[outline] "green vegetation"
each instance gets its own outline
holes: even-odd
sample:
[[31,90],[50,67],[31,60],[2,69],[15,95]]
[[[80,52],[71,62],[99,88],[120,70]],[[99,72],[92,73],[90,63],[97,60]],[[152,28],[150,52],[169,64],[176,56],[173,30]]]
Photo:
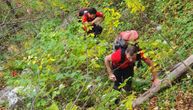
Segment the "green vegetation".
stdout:
[[[78,110],[82,109],[95,110],[113,110],[117,108],[122,110],[131,109],[132,100],[141,94],[151,86],[151,74],[147,66],[144,65],[136,70],[133,83],[133,92],[129,95],[123,92],[118,92],[112,89],[112,83],[108,79],[104,63],[104,56],[112,52],[112,44],[117,34],[122,31],[127,30],[134,29],[139,32],[139,45],[145,51],[145,55],[153,59],[158,70],[163,70],[167,71],[168,68],[193,54],[193,35],[192,37],[193,29],[193,2],[186,0],[99,0],[97,1],[89,0],[13,0],[11,2],[13,9],[10,8],[4,1],[0,1],[0,62],[0,90],[6,87],[18,88],[18,93],[22,98],[22,103],[17,109],[35,109],[40,110],[44,109],[53,110]],[[184,77],[172,84],[170,88],[165,89],[156,94],[156,101],[154,100],[155,105],[148,104],[151,100],[138,107],[144,109],[152,109],[157,107],[161,109],[179,109],[186,108],[188,104],[192,106],[186,99],[192,100],[193,92],[193,83],[192,73],[188,72]],[[104,27],[102,34],[95,39],[93,35],[85,35],[81,25],[78,21],[77,11],[83,7],[96,7],[96,9],[103,12],[105,16],[102,26]],[[115,99],[120,96],[123,104],[117,105],[114,104]],[[3,103],[0,107],[8,108],[8,103]],[[17,74],[16,77],[11,76],[14,70]],[[166,72],[165,74],[161,74],[161,78],[170,72]],[[181,105],[180,101],[184,102]],[[11,10],[15,11],[13,14]]]

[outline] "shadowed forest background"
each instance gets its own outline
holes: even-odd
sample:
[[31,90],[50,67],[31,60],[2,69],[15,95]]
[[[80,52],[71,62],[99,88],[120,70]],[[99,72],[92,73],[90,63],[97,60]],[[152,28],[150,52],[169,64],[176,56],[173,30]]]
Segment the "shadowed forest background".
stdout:
[[[170,86],[161,90],[148,100],[136,108],[132,108],[132,101],[151,87],[151,74],[149,68],[144,64],[140,68],[136,68],[133,80],[133,89],[131,94],[115,91],[112,87],[112,83],[108,78],[106,69],[104,65],[104,57],[112,52],[113,41],[119,32],[133,29],[139,31],[139,45],[145,51],[145,55],[151,58],[154,62],[156,67],[159,72],[159,78],[161,79],[170,73],[170,69],[176,64],[184,60],[189,56],[193,54],[193,0],[0,0],[0,109],[5,110],[9,109],[24,110],[113,110],[117,109],[124,110],[131,109],[142,110],[146,109],[151,110],[188,110],[193,109],[193,73],[191,68],[182,76],[170,84]],[[102,23],[103,31],[96,39],[93,35],[86,35],[82,27],[82,23],[79,22],[78,11],[84,7],[93,7],[104,13],[105,18]],[[121,103],[118,105],[114,104],[115,99],[119,96],[121,97]],[[12,93],[14,97],[8,97],[3,93]]]

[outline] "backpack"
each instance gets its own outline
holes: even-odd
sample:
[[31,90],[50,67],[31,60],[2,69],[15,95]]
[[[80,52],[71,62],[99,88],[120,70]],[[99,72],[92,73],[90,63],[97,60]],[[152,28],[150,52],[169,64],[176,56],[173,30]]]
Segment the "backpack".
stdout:
[[[138,34],[136,30],[129,30],[131,31],[126,31],[120,32],[116,39],[114,43],[114,47],[113,45],[114,50],[117,50],[119,48],[126,48],[128,44],[127,42],[130,40],[136,40],[138,39]],[[130,39],[130,38],[132,34],[132,38]]]
[[126,49],[127,47],[127,42],[123,39],[120,37],[114,42],[113,48],[114,50],[118,50],[120,48]]
[[88,8],[81,8],[78,13],[79,18],[80,17],[84,15],[84,14],[88,12]]

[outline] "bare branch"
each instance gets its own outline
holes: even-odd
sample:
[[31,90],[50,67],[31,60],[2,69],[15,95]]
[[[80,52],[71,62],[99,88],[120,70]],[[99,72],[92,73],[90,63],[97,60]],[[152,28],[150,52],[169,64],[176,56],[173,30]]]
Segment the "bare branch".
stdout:
[[166,87],[172,84],[170,83],[175,80],[175,79],[179,77],[188,70],[189,70],[189,69],[193,64],[193,55],[192,55],[190,56],[184,61],[179,64],[178,65],[173,71],[162,80],[160,85],[155,87],[152,87],[147,91],[140,96],[135,100],[133,102],[133,107],[135,107],[141,104],[145,101],[149,99],[151,97],[161,89]]

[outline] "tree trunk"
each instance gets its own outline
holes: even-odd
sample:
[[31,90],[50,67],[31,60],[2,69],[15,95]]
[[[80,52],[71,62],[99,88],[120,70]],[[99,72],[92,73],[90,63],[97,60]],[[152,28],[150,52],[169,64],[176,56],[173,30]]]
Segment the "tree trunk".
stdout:
[[190,69],[192,73],[191,67],[193,64],[193,55],[192,55],[190,56],[185,60],[182,62],[178,63],[175,69],[171,71],[171,73],[166,76],[162,81],[161,79],[161,84],[159,86],[153,87],[152,87],[140,96],[135,100],[134,100],[132,105],[134,106],[132,107],[135,107],[141,104],[145,101],[149,99],[151,97],[161,89],[166,87],[172,84],[170,83],[175,80],[175,79],[179,77],[189,69]]

